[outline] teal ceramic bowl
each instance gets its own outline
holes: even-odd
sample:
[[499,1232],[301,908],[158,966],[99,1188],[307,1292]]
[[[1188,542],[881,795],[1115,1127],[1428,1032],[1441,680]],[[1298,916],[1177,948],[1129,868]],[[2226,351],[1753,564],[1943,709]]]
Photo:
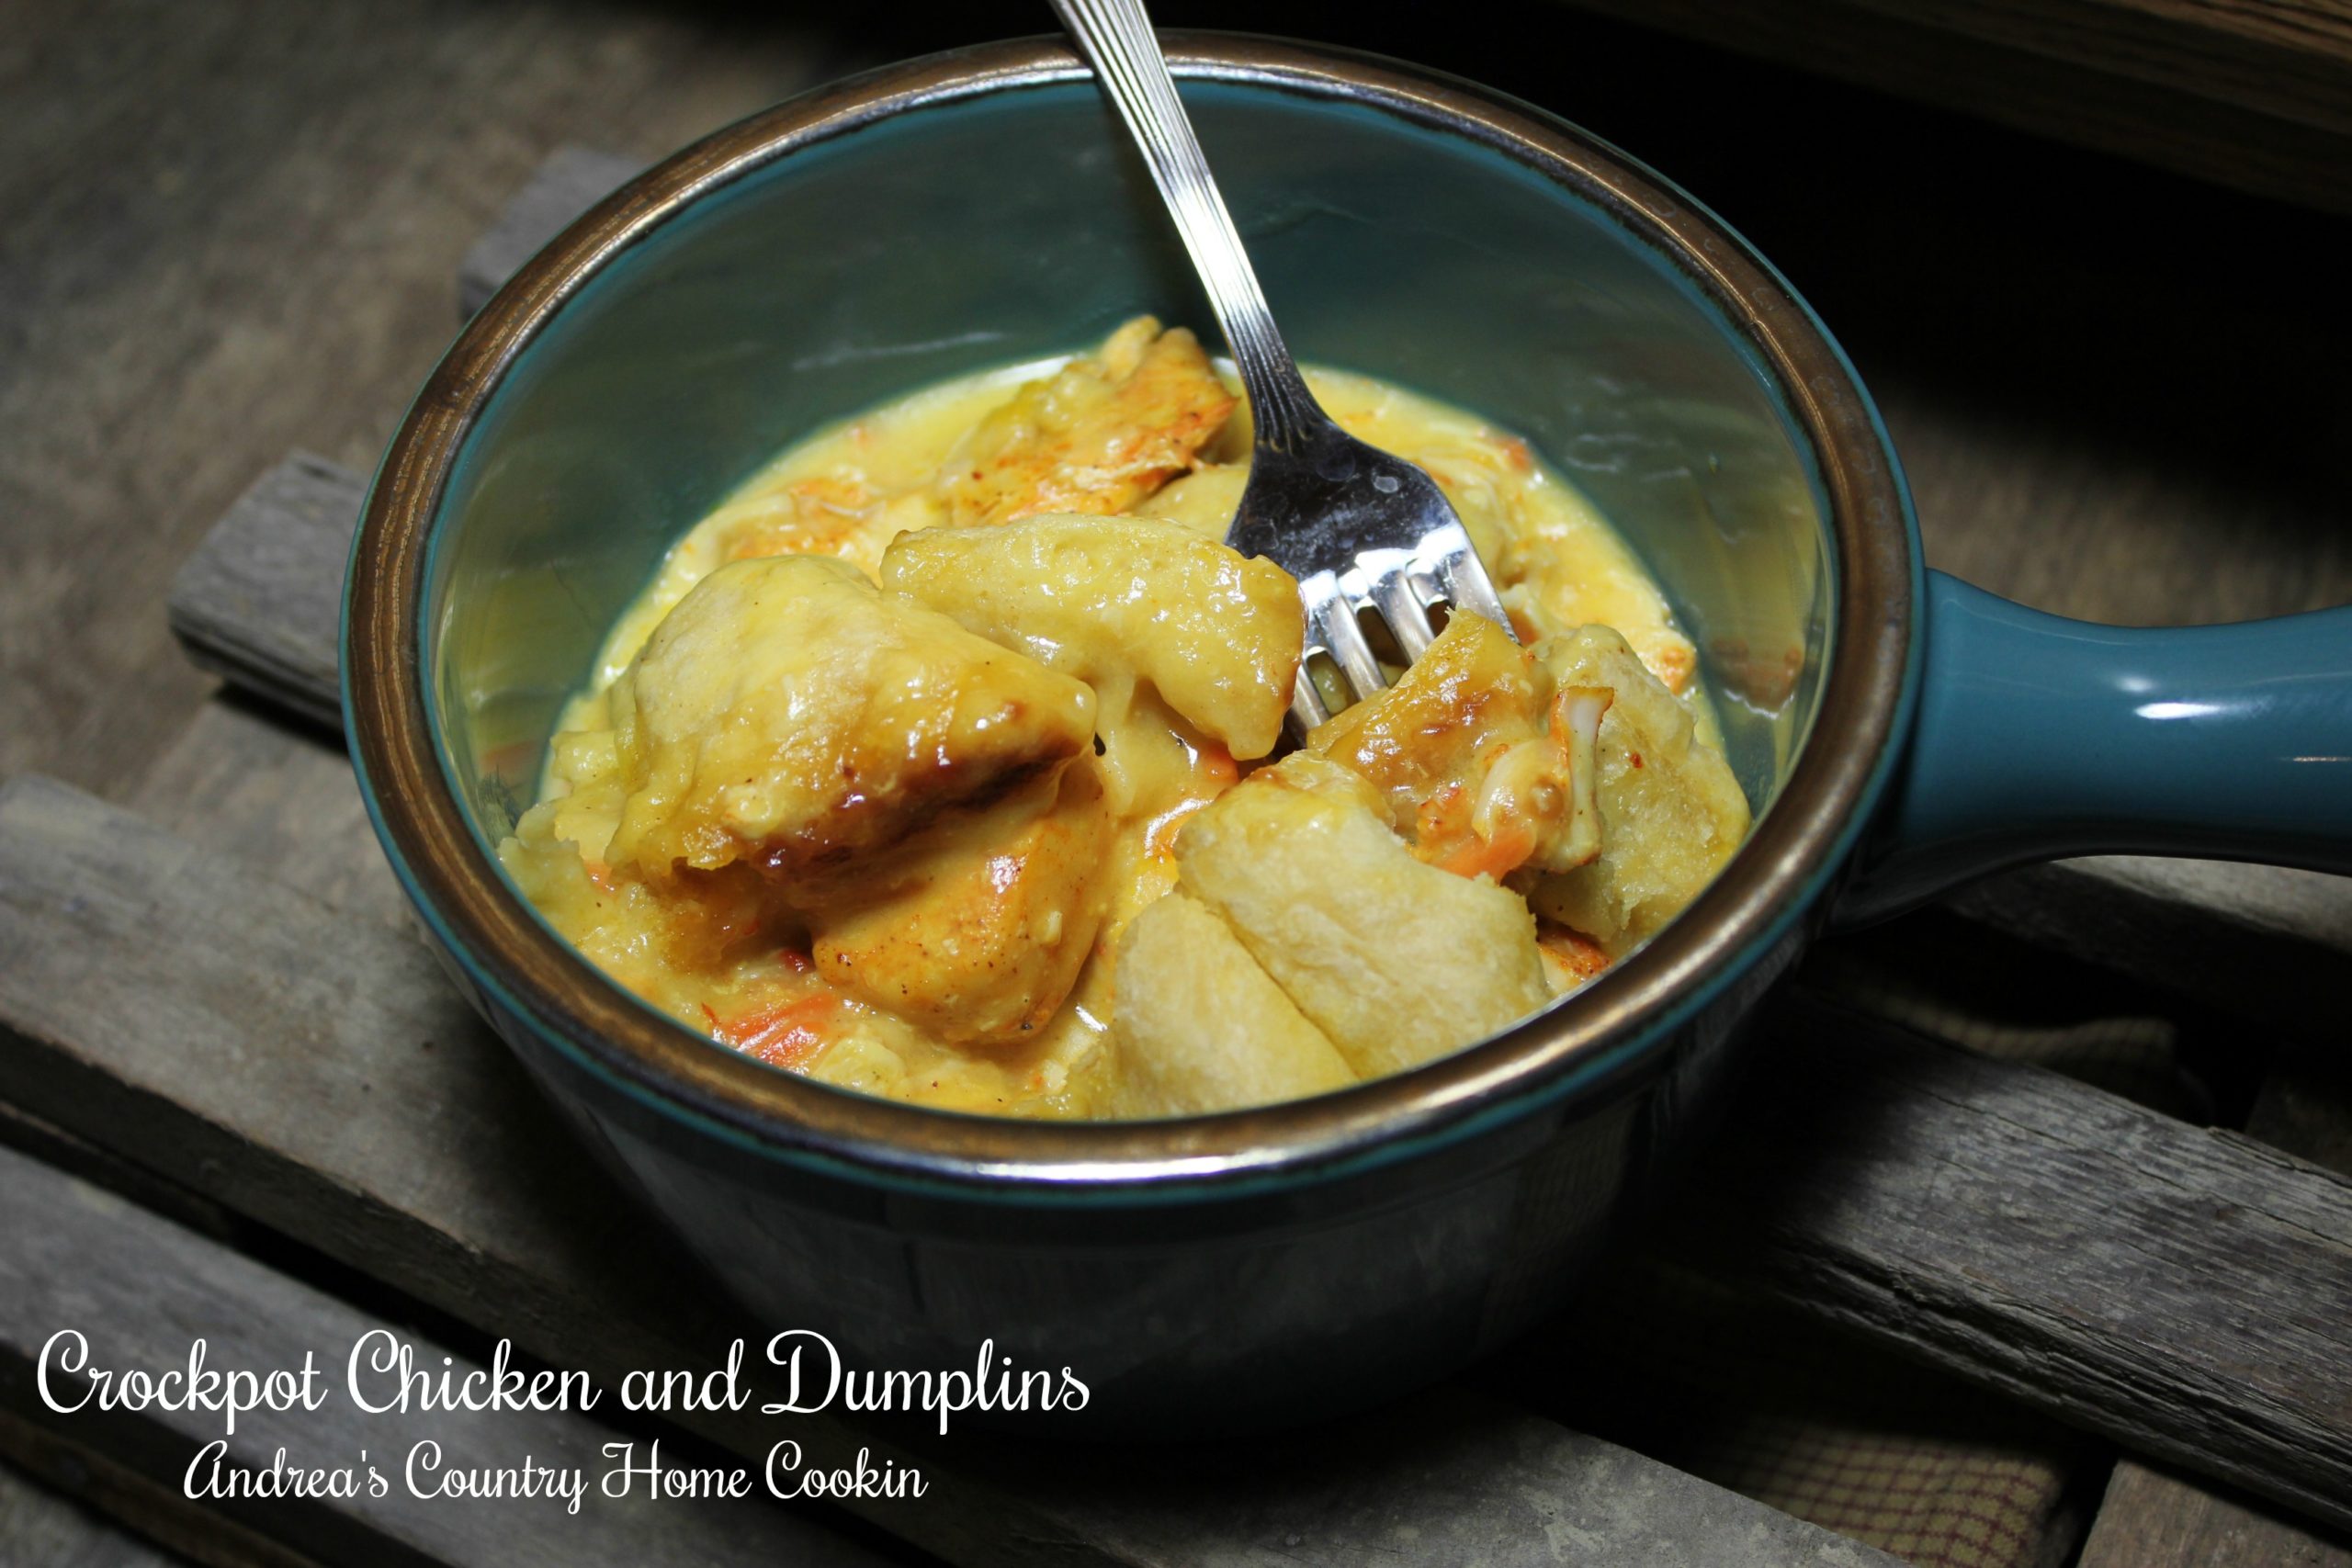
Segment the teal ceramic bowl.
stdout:
[[1209,324],[1181,251],[1094,84],[1058,42],[1018,41],[925,60],[821,90],[718,133],[637,179],[553,243],[479,314],[423,391],[378,475],[353,560],[344,646],[346,716],[365,791],[388,852],[458,981],[608,1162],[767,1324],[820,1329],[868,1364],[965,1367],[985,1338],[1023,1368],[1071,1368],[1093,1391],[1087,1421],[1146,1430],[1320,1415],[1439,1374],[1553,1307],[1702,1131],[1739,1053],[1740,1021],[1833,909],[1879,914],[1977,869],[2070,849],[2162,847],[2342,863],[2346,853],[2346,614],[2192,634],[2125,633],[2041,618],[1925,572],[1895,456],[1854,371],[1785,281],[1704,209],[1617,151],[1530,107],[1394,63],[1248,39],[1190,37],[1170,60],[1277,312],[1301,358],[1371,372],[1471,408],[1528,435],[1607,512],[1663,582],[1720,698],[1731,760],[1758,814],[1751,841],[1678,922],[1593,986],[1498,1037],[1402,1076],[1295,1105],[1155,1122],[1049,1125],[955,1115],[847,1094],[775,1070],[684,1031],[610,986],[544,925],[500,873],[492,849],[528,798],[557,710],[673,538],[781,446],[810,428],[935,379],[1088,344],[1136,310]]

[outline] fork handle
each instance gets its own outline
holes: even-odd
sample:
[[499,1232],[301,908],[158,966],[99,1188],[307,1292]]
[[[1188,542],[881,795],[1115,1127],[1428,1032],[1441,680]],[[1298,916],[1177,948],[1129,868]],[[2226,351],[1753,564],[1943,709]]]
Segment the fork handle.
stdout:
[[1080,46],[1136,141],[1193,261],[1234,358],[1249,400],[1258,446],[1295,454],[1328,420],[1309,392],[1283,341],[1180,99],[1140,0],[1051,0],[1055,9]]

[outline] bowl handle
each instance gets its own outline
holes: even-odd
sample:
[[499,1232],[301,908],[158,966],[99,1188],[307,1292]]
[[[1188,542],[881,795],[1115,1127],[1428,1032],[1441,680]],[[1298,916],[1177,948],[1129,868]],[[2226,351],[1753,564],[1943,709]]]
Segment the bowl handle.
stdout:
[[1909,749],[1835,916],[1844,925],[1889,916],[1979,874],[2028,862],[2088,853],[2137,852],[2253,860],[2352,874],[2352,606],[2215,627],[2143,629],[2096,625],[2041,614],[1934,571],[1928,573],[1925,671]]

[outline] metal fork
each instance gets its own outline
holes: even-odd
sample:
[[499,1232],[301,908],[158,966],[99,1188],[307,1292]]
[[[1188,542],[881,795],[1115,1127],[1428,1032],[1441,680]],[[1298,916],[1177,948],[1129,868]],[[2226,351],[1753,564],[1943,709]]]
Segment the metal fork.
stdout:
[[1309,672],[1320,654],[1338,669],[1341,707],[1385,687],[1387,679],[1358,617],[1367,612],[1378,616],[1408,664],[1432,641],[1431,605],[1482,615],[1510,632],[1511,624],[1464,526],[1439,488],[1421,468],[1343,434],[1309,392],[1273,321],[1268,305],[1178,96],[1140,0],[1051,0],[1132,133],[1202,280],[1242,380],[1255,426],[1250,473],[1226,542],[1242,555],[1269,557],[1298,579],[1306,612],[1306,638],[1291,711],[1302,732],[1329,718],[1333,708]]

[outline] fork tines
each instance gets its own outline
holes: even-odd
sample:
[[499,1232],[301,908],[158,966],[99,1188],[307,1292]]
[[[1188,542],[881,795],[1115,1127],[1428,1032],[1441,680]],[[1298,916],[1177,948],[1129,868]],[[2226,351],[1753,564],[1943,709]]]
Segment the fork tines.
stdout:
[[1408,665],[1434,640],[1430,611],[1437,607],[1482,615],[1510,631],[1506,611],[1459,521],[1431,530],[1413,547],[1359,551],[1354,566],[1344,571],[1321,570],[1301,581],[1300,589],[1306,611],[1306,638],[1291,708],[1302,734],[1330,717],[1333,709],[1313,682],[1311,669],[1318,655],[1328,658],[1343,682],[1340,707],[1365,698],[1388,685],[1386,675],[1359,621],[1367,608],[1379,617]]

